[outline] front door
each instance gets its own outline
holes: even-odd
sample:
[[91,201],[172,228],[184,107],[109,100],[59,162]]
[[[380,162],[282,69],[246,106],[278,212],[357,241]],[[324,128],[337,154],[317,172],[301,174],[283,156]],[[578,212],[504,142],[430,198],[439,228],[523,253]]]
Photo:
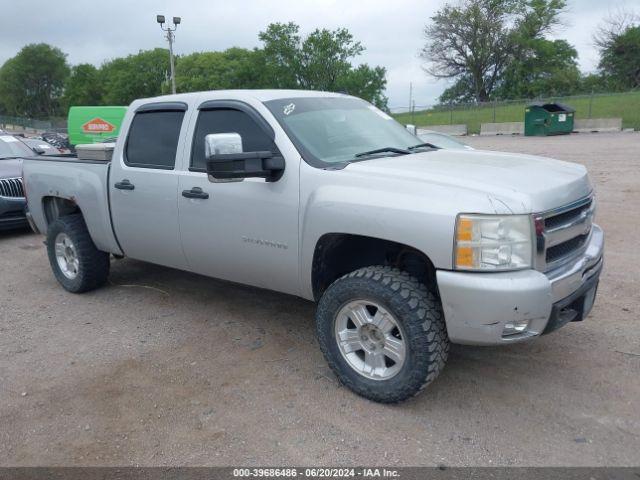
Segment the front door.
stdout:
[[181,104],[171,103],[146,106],[135,114],[130,127],[128,138],[119,158],[114,158],[109,178],[109,193],[115,234],[125,255],[136,259],[177,268],[186,268],[186,260],[182,251],[179,232],[177,199],[179,176],[175,170],[176,159],[186,107]]
[[[191,150],[189,170],[181,173],[178,190],[179,221],[183,248],[191,270],[209,276],[294,294],[298,294],[298,213],[299,191],[299,157],[278,149],[270,126],[254,109],[245,104],[213,101],[199,111]],[[205,171],[205,136],[211,133],[238,133],[242,137],[243,151],[271,151],[285,156],[286,166],[283,176],[276,182],[267,182],[263,179],[251,178],[233,182],[211,183]]]

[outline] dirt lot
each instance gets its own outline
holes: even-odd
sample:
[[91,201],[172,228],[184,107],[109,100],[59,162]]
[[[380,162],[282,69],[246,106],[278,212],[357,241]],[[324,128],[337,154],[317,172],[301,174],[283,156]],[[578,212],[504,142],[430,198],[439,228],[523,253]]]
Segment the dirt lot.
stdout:
[[597,220],[607,232],[606,264],[593,314],[583,324],[572,324],[532,343],[499,348],[454,347],[444,373],[424,394],[399,406],[383,406],[363,400],[337,384],[318,350],[313,334],[313,305],[297,298],[244,287],[130,260],[114,261],[109,286],[83,296],[64,293],[50,272],[41,237],[27,232],[0,234],[0,465],[368,465],[638,465],[640,461],[640,251],[640,134],[584,134],[546,139],[502,137],[468,139],[475,147],[542,154],[587,164],[597,188],[599,205]]

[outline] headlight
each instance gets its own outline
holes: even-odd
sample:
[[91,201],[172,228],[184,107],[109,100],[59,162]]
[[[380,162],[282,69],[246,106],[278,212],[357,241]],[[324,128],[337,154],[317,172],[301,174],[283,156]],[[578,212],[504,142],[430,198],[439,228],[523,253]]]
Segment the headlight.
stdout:
[[454,265],[455,269],[488,271],[524,269],[532,267],[532,225],[530,215],[487,215],[461,214],[457,216],[454,247]]

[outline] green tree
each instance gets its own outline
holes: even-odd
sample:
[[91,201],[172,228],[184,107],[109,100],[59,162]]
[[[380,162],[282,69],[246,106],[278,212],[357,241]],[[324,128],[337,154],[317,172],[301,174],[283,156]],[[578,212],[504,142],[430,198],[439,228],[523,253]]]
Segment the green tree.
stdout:
[[476,101],[475,89],[473,80],[470,75],[462,75],[449,87],[445,89],[438,99],[441,104],[462,103],[471,103]]
[[25,45],[16,56],[6,61],[0,69],[0,93],[1,103],[8,113],[12,115],[41,118],[52,116],[59,112],[60,100],[69,71],[65,55],[60,49],[43,43]]
[[[354,67],[351,62],[365,50],[346,29],[329,30],[317,29],[304,38],[299,33],[299,27],[293,23],[283,24],[275,23],[259,34],[265,48],[252,49],[230,48],[224,51],[198,52],[176,58],[176,76],[177,90],[182,92],[217,89],[252,88],[299,88],[347,92],[364,98],[385,109],[387,101],[384,92],[386,85],[386,70],[381,67],[371,67],[365,64]],[[26,46],[15,58],[8,61],[0,70],[0,109],[18,115],[51,115],[59,106],[108,104],[125,106],[135,99],[168,93],[168,51],[160,48],[106,61],[99,69],[89,64],[80,64],[69,70],[63,53],[46,45]],[[34,71],[39,74],[39,80],[46,91],[35,89],[30,81]],[[62,68],[55,70],[51,58],[61,61]]]
[[565,40],[549,40],[542,38],[535,38],[531,39],[523,39],[520,48],[520,53],[508,64],[503,73],[495,93],[495,97],[508,99],[529,98],[552,95],[556,96],[573,94],[580,89],[581,78],[577,63],[578,52]]
[[346,92],[352,95],[365,99],[380,108],[387,109],[388,99],[384,94],[386,86],[386,69],[382,67],[373,67],[363,64],[351,69],[338,79],[336,91]]
[[494,91],[500,86],[504,72],[514,60],[531,48],[528,41],[541,38],[558,22],[559,15],[565,6],[565,0],[463,0],[457,5],[447,4],[433,16],[423,32],[426,42],[419,55],[425,62],[424,70],[431,76],[454,80],[454,85],[442,96],[451,100],[472,97],[477,101],[486,101],[494,96]]
[[197,52],[177,58],[176,72],[177,91],[184,92],[218,89],[257,88],[269,87],[263,74],[264,58],[261,51],[238,48],[231,48],[221,52]]
[[611,91],[613,88],[608,80],[605,76],[600,73],[590,73],[582,76],[580,83],[579,93],[583,93],[604,92]]
[[616,89],[631,89],[640,87],[640,24],[627,26],[622,32],[613,35],[601,44],[599,45],[601,57],[599,64],[599,68],[601,72]]
[[265,31],[259,33],[259,37],[263,44],[263,52],[265,64],[265,75],[272,88],[294,88],[333,91],[342,91],[363,97],[381,107],[386,107],[386,99],[383,94],[386,83],[386,70],[382,67],[371,68],[367,65],[361,65],[355,69],[351,62],[354,58],[362,54],[364,48],[347,29],[340,28],[335,30],[317,29],[304,37],[300,35],[298,25],[291,22],[286,24],[278,23],[270,24]]
[[99,105],[103,104],[103,100],[104,90],[101,76],[99,70],[94,66],[90,64],[80,64],[73,67],[65,85],[64,103],[67,107],[71,106],[88,105]]
[[270,24],[265,31],[259,33],[259,38],[263,43],[263,47],[262,51],[265,59],[265,76],[273,88],[301,88],[302,81],[299,78],[302,73],[302,69],[300,55],[300,45],[302,40],[299,34],[299,26],[292,22],[286,24],[278,23]]
[[135,99],[160,95],[167,90],[167,73],[169,69],[169,50],[157,48],[152,50],[142,51],[136,54],[114,59],[103,64],[100,69],[100,75],[103,79],[104,93],[103,100],[105,104],[114,105],[127,105]]

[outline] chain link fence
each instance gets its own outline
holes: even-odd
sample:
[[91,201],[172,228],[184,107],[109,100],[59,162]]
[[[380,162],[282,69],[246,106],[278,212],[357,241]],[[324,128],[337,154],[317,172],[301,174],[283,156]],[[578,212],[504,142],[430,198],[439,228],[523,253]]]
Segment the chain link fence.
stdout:
[[533,99],[525,99],[457,104],[419,105],[391,108],[394,117],[402,123],[425,127],[437,125],[466,124],[469,134],[479,133],[481,123],[511,122],[524,121],[525,106],[535,101],[564,103],[574,108],[578,119],[599,118],[622,118],[623,128],[632,128],[640,131],[640,90],[630,92],[595,94],[558,97],[541,97]]
[[7,131],[19,133],[32,133],[51,132],[66,133],[67,129],[66,123],[66,119],[55,117],[48,120],[43,120],[3,115],[0,115],[0,129]]
[[[390,109],[395,118],[402,123],[426,127],[433,125],[465,124],[469,134],[479,133],[481,123],[512,122],[523,121],[525,107],[533,101],[554,102],[564,103],[574,108],[578,119],[599,118],[622,118],[623,128],[632,128],[640,131],[640,90],[620,93],[605,93],[557,97],[552,96],[528,99],[452,104],[398,106]],[[54,118],[43,120],[0,115],[0,129],[17,132],[36,133],[47,131],[66,133],[66,118]]]

